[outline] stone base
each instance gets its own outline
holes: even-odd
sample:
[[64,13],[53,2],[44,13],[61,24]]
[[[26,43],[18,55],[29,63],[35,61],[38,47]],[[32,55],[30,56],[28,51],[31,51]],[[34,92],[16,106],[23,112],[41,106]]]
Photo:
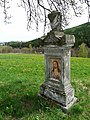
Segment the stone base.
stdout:
[[40,94],[38,95],[46,100],[50,100],[50,102],[54,102],[54,104],[59,105],[57,106],[61,106],[60,107],[64,112],[68,112],[68,111],[75,102],[76,104],[77,98],[75,96],[74,99],[66,106],[64,106],[56,101],[53,100],[45,96],[45,95]]
[[62,109],[63,111],[67,111],[77,100],[76,96],[75,98],[74,95],[74,90],[70,84],[69,84],[65,86],[61,83],[60,82],[60,81],[53,80],[49,81],[51,80],[48,81],[43,83],[40,88],[40,96],[41,96],[45,99],[50,99],[48,100],[54,101],[55,104],[59,105]]
[[[50,99],[55,101],[60,104],[61,104],[66,107],[67,105],[71,103],[72,100],[73,102],[74,96],[74,89],[70,86],[72,85],[69,85],[66,87],[61,84],[56,84],[55,86],[55,82],[53,85],[49,83],[49,80],[48,82],[41,85],[40,90],[40,94],[47,97],[47,98],[51,98]],[[58,86],[59,85],[61,86]]]

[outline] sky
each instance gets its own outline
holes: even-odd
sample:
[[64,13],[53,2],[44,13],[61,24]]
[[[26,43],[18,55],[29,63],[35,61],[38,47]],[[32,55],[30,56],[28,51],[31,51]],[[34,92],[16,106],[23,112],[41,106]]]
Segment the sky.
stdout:
[[[42,36],[43,36],[44,32],[43,31],[43,25],[41,25],[40,24],[39,29],[37,33],[35,25],[32,27],[35,29],[28,31],[27,28],[27,19],[26,14],[23,8],[21,8],[19,7],[18,9],[17,5],[14,4],[14,6],[13,4],[10,12],[13,16],[11,19],[11,24],[5,24],[4,21],[4,14],[2,12],[4,11],[0,10],[0,42],[4,42],[17,41],[22,41],[24,42],[32,40],[36,38],[38,38]],[[78,17],[72,16],[72,19],[68,21],[70,22],[68,26],[66,28],[74,27],[75,26],[88,22],[88,15],[86,10],[82,16],[77,18]]]

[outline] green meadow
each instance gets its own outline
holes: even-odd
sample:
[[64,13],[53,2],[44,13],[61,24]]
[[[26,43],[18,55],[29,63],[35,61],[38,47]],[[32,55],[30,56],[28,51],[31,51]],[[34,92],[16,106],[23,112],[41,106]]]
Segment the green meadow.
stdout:
[[43,55],[31,54],[0,54],[0,120],[90,120],[90,58],[71,58],[71,83],[75,91],[75,95],[78,99],[77,103],[72,106],[68,113],[64,113],[60,108],[60,107],[55,105],[55,104],[45,100],[38,96],[40,87],[40,85],[44,82],[45,76],[44,56]]

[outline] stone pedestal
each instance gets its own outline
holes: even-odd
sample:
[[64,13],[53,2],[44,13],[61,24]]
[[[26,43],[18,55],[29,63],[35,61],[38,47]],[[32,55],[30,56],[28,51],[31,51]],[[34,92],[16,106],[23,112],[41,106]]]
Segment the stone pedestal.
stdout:
[[[76,102],[76,98],[74,96],[74,90],[71,85],[70,82],[70,49],[71,47],[67,45],[65,46],[60,47],[56,46],[58,47],[54,46],[51,46],[45,47],[44,52],[45,58],[46,74],[46,78],[45,82],[41,85],[40,90],[40,94],[42,97],[46,97],[51,99],[52,100],[56,101],[58,105],[60,105],[63,109],[68,110],[72,105],[72,104]],[[59,68],[59,72],[56,77],[53,74],[53,65],[55,61],[57,63]]]
[[[62,46],[52,45],[48,45],[44,48],[45,64],[46,69],[45,74],[46,75],[45,82],[41,85],[40,90],[40,95],[45,98],[49,98],[49,99],[53,100],[65,110],[68,110],[76,101],[77,100],[75,96],[74,98],[74,90],[71,85],[70,82],[70,59],[71,51],[70,53],[71,47],[73,44],[75,40],[74,37],[75,36],[65,35],[61,33],[57,33],[58,35],[55,34],[55,38],[57,35],[59,39],[60,38],[62,40],[61,38],[64,38],[64,44]],[[48,40],[48,38],[50,43],[50,33],[49,36],[45,39],[47,43]]]
[[62,29],[62,18],[60,13],[56,11],[55,13],[55,11],[50,14],[49,13],[49,17],[51,25],[52,30],[48,33],[44,40],[46,47],[44,48],[45,64],[46,69],[45,72],[45,82],[41,85],[40,90],[40,96],[45,97],[43,98],[48,98],[56,102],[56,104],[60,105],[63,110],[67,110],[76,102],[77,98],[75,97],[74,96],[74,90],[71,85],[70,82],[70,59],[71,51],[70,53],[71,48],[75,42],[75,38],[74,35],[65,35]]

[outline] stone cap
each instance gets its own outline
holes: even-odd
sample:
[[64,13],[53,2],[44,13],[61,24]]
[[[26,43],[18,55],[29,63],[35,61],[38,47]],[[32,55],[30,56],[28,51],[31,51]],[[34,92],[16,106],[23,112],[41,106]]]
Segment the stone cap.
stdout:
[[74,35],[72,35],[64,34],[64,32],[56,31],[50,31],[44,39],[44,44],[47,45],[55,45],[59,46],[66,45],[73,45],[75,43],[75,39]]
[[[64,43],[64,38],[63,40],[64,36],[64,32],[54,31],[50,31],[44,39],[45,46],[46,45],[59,45],[59,41],[60,43],[61,41],[63,45]],[[61,42],[60,44],[61,46]]]
[[70,35],[66,34],[65,37],[66,44],[74,44],[75,42],[75,36],[74,35]]

